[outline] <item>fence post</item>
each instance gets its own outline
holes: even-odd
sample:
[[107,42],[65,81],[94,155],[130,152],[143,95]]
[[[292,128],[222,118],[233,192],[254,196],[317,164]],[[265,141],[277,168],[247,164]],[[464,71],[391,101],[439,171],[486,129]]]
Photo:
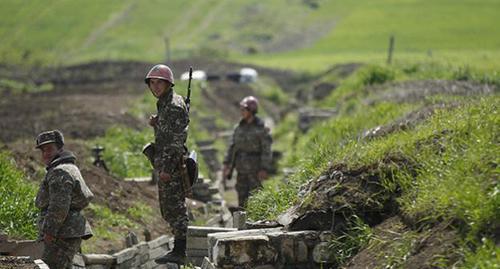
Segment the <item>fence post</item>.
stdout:
[[395,40],[394,35],[391,35],[389,41],[389,46],[388,53],[387,64],[391,64],[392,62],[393,52],[394,48],[394,44]]

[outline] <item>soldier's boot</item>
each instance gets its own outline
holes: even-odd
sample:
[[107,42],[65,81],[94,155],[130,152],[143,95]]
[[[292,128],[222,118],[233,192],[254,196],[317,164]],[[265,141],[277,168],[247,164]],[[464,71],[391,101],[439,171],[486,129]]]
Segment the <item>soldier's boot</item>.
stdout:
[[156,263],[159,264],[174,263],[180,265],[184,265],[186,261],[187,256],[186,255],[186,239],[175,239],[174,242],[174,246],[173,250],[168,253],[167,254],[156,259],[155,260]]

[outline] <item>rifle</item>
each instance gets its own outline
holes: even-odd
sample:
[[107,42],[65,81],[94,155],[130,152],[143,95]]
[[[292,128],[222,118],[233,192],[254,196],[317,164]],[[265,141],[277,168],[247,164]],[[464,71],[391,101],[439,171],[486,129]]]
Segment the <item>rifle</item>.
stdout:
[[193,70],[191,66],[190,65],[189,72],[189,78],[188,83],[187,96],[185,100],[185,102],[187,107],[188,113],[190,109],[190,105],[191,87],[192,76]]
[[[232,176],[235,166],[235,161],[237,150],[234,150],[232,155],[231,157],[231,161],[230,165],[231,164],[229,172],[226,178],[226,180],[231,180]],[[225,180],[224,183],[225,185]]]

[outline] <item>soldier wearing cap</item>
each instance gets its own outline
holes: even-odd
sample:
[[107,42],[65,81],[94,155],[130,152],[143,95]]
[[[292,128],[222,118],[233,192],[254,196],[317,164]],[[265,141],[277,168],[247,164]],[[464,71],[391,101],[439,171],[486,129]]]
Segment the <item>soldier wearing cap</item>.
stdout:
[[186,104],[182,96],[176,94],[173,88],[174,84],[173,74],[170,68],[166,65],[158,64],[151,69],[146,76],[145,81],[153,95],[158,99],[156,104],[157,108],[157,115],[152,115],[149,120],[149,124],[154,128],[155,141],[152,147],[144,150],[147,151],[154,168],[159,178],[158,183],[160,210],[163,218],[167,221],[172,229],[174,236],[174,247],[172,251],[156,259],[155,262],[160,264],[171,263],[184,264],[186,257],[186,237],[188,221],[187,209],[185,203],[186,191],[183,186],[183,159],[186,154],[187,150],[185,145],[188,133],[189,116]]
[[246,96],[240,103],[241,120],[234,130],[231,142],[224,159],[223,163],[224,165],[223,170],[224,178],[229,179],[231,173],[232,167],[236,168],[237,174],[236,190],[238,195],[238,202],[240,207],[244,206],[248,198],[251,191],[262,187],[262,181],[266,179],[271,168],[272,156],[271,148],[272,140],[269,130],[261,119],[256,115],[258,111],[258,99],[252,96]]
[[41,210],[38,220],[39,237],[44,241],[44,249],[42,260],[51,268],[72,268],[73,257],[80,248],[82,239],[86,240],[93,235],[89,224],[81,212],[90,202],[94,196],[86,184],[78,168],[75,164],[76,158],[71,152],[64,150],[64,138],[62,133],[57,130],[41,132],[36,139],[36,148],[40,149],[42,160],[46,167],[47,173],[41,184],[35,200],[35,206]]

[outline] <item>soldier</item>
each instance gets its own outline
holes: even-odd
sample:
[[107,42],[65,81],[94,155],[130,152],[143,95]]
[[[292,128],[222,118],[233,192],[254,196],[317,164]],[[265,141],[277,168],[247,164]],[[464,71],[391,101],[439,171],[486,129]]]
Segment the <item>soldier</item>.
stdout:
[[38,219],[39,236],[44,242],[44,250],[42,260],[51,268],[72,268],[73,257],[80,248],[82,239],[87,240],[93,235],[89,224],[81,212],[89,203],[94,196],[86,184],[78,168],[75,164],[76,158],[72,153],[63,149],[64,139],[60,130],[41,132],[36,139],[36,148],[40,149],[43,162],[46,166],[47,173],[36,196],[35,205],[41,212]]
[[238,196],[238,202],[240,207],[244,206],[249,196],[250,192],[262,186],[261,182],[266,179],[272,164],[272,156],[271,149],[272,139],[270,135],[269,130],[264,123],[256,114],[258,110],[258,100],[252,96],[247,96],[240,102],[241,120],[234,130],[231,143],[224,159],[224,164],[223,173],[225,179],[230,179],[230,175],[233,167],[237,169],[237,176],[236,189]]
[[145,81],[152,93],[157,99],[157,115],[152,115],[149,120],[149,124],[154,128],[155,142],[153,145],[151,158],[155,171],[158,175],[158,182],[159,200],[162,217],[169,223],[173,231],[174,237],[174,246],[173,250],[165,255],[155,259],[155,262],[160,264],[171,263],[184,264],[186,257],[186,237],[188,221],[187,209],[185,203],[186,191],[183,186],[184,174],[183,159],[186,154],[187,150],[185,145],[187,137],[189,118],[187,106],[183,98],[174,92],[174,81],[173,74],[170,68],[166,65],[158,64],[151,69],[146,76]]

